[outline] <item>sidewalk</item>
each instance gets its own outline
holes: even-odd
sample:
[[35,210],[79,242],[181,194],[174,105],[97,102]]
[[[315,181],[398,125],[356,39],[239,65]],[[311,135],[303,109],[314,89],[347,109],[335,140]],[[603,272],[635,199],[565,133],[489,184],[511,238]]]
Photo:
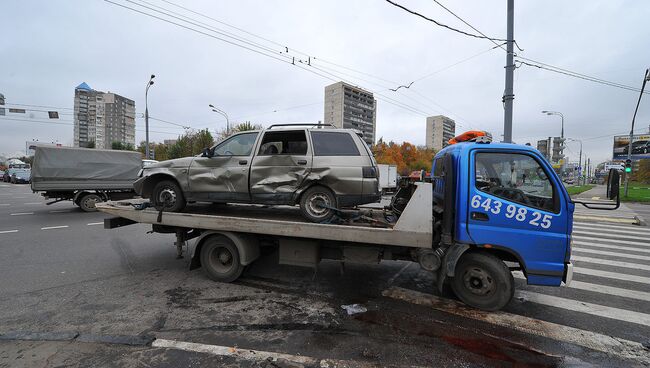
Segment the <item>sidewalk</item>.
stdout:
[[[623,203],[621,203],[619,208],[613,211],[589,209],[579,204],[576,204],[574,216],[575,220],[606,222],[623,223],[640,225],[642,222],[640,217],[634,210]],[[574,196],[573,198],[592,202],[607,201],[606,190],[606,185],[596,185],[594,188]]]

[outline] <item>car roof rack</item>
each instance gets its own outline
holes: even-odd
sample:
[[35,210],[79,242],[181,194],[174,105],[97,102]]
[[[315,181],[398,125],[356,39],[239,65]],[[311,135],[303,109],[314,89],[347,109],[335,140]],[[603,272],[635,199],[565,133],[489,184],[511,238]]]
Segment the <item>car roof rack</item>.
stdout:
[[288,123],[284,124],[274,124],[270,125],[267,129],[270,129],[276,127],[296,126],[326,126],[334,128],[337,128],[333,125],[328,123],[327,124],[319,123]]

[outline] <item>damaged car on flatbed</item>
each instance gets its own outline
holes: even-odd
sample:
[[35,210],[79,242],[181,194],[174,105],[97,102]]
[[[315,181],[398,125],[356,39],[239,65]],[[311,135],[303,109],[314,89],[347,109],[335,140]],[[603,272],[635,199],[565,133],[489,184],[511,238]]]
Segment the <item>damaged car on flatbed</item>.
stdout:
[[333,217],[337,209],[375,202],[380,199],[379,174],[376,162],[367,144],[362,140],[360,132],[349,129],[338,129],[329,125],[315,124],[277,124],[261,131],[247,131],[234,134],[212,147],[204,149],[203,155],[164,161],[145,167],[134,184],[135,191],[144,198],[149,198],[156,208],[174,212],[182,212],[187,202],[244,203],[275,205],[299,205],[303,216],[312,222],[327,222]]

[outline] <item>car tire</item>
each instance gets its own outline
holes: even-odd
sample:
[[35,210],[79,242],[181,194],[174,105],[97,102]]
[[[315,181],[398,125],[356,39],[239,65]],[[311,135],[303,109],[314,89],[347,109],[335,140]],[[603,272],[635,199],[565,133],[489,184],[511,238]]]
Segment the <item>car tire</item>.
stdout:
[[240,262],[240,257],[238,249],[230,239],[224,236],[211,236],[203,242],[200,253],[201,265],[209,278],[215,281],[222,282],[232,282],[239,278],[245,268]]
[[98,194],[90,193],[89,194],[83,195],[78,201],[78,206],[85,212],[96,212],[97,210],[95,206],[96,203],[103,202],[103,200]]
[[471,252],[463,255],[458,262],[455,269],[455,273],[451,283],[452,288],[457,297],[467,305],[483,310],[490,311],[495,311],[500,309],[509,303],[514,294],[514,280],[512,274],[507,266],[498,258],[490,254],[482,252]]
[[[185,208],[186,202],[181,189],[177,183],[171,180],[164,180],[157,183],[152,190],[151,198],[151,202],[156,209],[159,210],[163,209],[170,212],[180,212]],[[165,197],[170,198],[167,205],[165,205]]]
[[300,207],[302,215],[309,221],[317,223],[322,223],[330,221],[335,214],[334,210],[330,208],[324,208],[318,204],[323,203],[328,207],[337,208],[336,199],[331,190],[323,186],[313,186],[305,191],[302,195],[300,201]]

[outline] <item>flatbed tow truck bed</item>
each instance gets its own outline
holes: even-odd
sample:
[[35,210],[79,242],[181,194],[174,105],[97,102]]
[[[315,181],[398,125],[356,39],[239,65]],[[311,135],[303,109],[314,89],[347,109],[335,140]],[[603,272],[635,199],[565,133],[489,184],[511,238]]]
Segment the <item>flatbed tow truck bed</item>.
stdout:
[[[322,224],[307,222],[301,216],[297,207],[278,206],[241,205],[230,204],[226,206],[198,205],[189,206],[184,213],[163,212],[158,222],[159,212],[152,207],[139,210],[135,207],[142,205],[147,200],[137,199],[99,203],[96,206],[98,210],[134,222],[180,228],[207,230],[314,239],[376,245],[402,246],[412,248],[432,248],[431,188],[429,183],[423,183],[414,194],[399,220],[391,227],[386,228],[363,224],[342,225],[336,224]],[[382,211],[374,211],[380,215]]]

